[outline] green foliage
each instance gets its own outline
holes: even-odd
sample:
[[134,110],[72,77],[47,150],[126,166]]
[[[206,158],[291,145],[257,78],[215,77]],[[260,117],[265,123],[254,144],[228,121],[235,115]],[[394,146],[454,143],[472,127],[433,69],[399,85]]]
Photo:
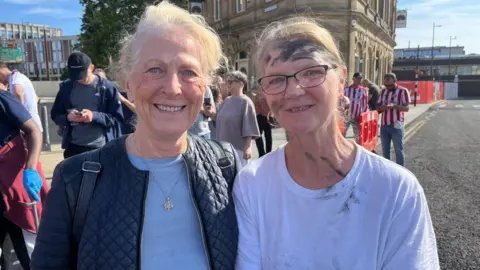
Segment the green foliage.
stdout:
[[68,68],[66,67],[61,70],[61,75],[60,80],[63,81],[67,79],[68,79]]
[[[81,45],[79,49],[90,56],[95,66],[101,68],[106,68],[109,64],[109,59],[116,59],[120,48],[119,43],[122,37],[129,33],[133,32],[146,6],[150,4],[154,4],[160,2],[157,0],[80,0],[80,4],[84,6],[80,38]],[[177,0],[175,1],[168,1],[184,8],[188,8],[188,0]]]

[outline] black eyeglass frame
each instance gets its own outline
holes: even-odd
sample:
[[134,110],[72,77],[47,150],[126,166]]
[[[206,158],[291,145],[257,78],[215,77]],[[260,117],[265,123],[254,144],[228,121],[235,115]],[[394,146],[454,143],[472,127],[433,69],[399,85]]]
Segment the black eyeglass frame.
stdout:
[[[261,87],[263,92],[268,95],[276,95],[281,94],[285,92],[288,85],[288,82],[289,78],[295,78],[296,82],[303,88],[310,88],[317,87],[321,85],[325,82],[327,72],[330,70],[334,70],[339,66],[335,64],[330,65],[332,66],[326,65],[317,65],[305,68],[290,75],[273,75],[265,76],[261,78],[258,79],[257,82],[260,86]],[[323,67],[325,70],[325,75],[323,81],[317,85],[306,87],[300,84],[299,80],[297,79],[296,75],[306,70],[314,68],[318,68],[316,67]],[[285,89],[277,93],[268,93],[263,87],[261,83],[262,80],[266,78],[270,78],[271,77],[285,77]]]

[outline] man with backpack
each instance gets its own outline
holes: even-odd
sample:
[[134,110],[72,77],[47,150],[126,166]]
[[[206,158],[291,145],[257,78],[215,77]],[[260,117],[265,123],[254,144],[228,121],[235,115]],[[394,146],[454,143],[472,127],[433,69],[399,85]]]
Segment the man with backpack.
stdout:
[[69,78],[60,84],[60,89],[57,95],[51,111],[51,118],[57,125],[63,127],[63,133],[62,148],[65,149],[64,156],[66,158],[101,147],[113,139],[121,136],[121,124],[123,121],[123,113],[118,91],[111,82],[97,75],[93,74],[94,67],[89,56],[81,52],[74,52],[69,56],[68,63],[68,70]]

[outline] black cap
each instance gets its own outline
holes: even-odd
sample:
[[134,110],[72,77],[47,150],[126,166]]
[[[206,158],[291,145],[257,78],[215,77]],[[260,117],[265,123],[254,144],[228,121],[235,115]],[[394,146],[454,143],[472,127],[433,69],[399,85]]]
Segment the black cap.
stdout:
[[361,72],[355,72],[353,76],[353,78],[363,78],[363,76]]
[[90,57],[84,53],[80,52],[74,52],[69,56],[68,61],[68,73],[70,80],[75,81],[82,80],[86,78],[88,73],[88,69],[92,63]]

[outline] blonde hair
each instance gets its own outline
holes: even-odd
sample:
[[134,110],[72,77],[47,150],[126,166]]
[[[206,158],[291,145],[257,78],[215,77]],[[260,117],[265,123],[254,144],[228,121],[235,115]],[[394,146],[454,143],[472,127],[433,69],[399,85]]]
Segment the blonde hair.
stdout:
[[275,44],[284,40],[298,39],[302,39],[311,41],[317,45],[324,48],[331,61],[338,66],[345,66],[343,59],[331,33],[319,24],[315,19],[304,17],[293,17],[277,22],[270,23],[262,32],[257,39],[257,56],[261,69],[263,69],[265,60],[268,55],[269,51],[273,49]]
[[163,1],[158,4],[147,6],[136,28],[134,34],[126,36],[121,42],[121,46],[119,60],[116,66],[117,72],[117,78],[124,80],[130,76],[137,61],[141,46],[142,39],[148,37],[152,30],[160,31],[166,34],[172,34],[171,30],[176,28],[181,29],[186,32],[188,36],[197,43],[201,51],[200,60],[204,77],[206,83],[209,84],[215,71],[220,67],[220,62],[223,58],[226,62],[227,58],[222,54],[221,40],[215,31],[206,23],[205,19],[201,16],[188,13],[187,11],[172,4],[167,1]]

